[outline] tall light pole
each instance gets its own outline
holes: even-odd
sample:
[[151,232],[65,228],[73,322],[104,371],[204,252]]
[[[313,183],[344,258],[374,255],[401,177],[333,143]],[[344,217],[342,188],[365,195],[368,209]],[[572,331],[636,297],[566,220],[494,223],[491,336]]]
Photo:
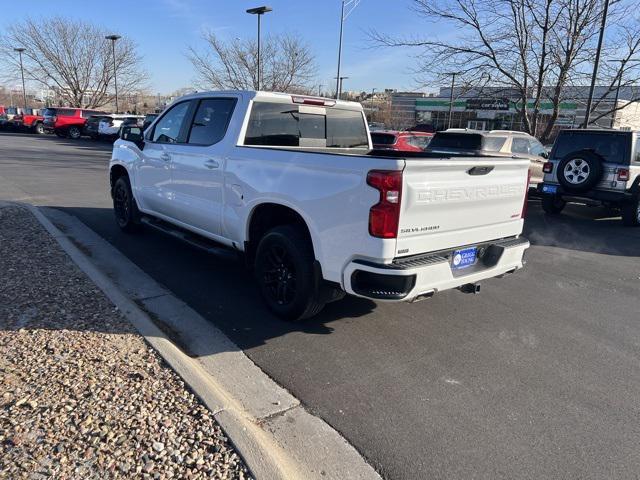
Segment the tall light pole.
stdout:
[[337,86],[338,90],[336,91],[340,92],[336,95],[336,99],[341,99],[342,89],[343,84],[343,80],[348,79],[350,78],[347,76],[342,76],[340,77],[336,77],[337,79]]
[[321,97],[322,95],[322,94],[321,90],[324,85],[325,84],[319,84],[318,87],[318,96]]
[[583,127],[584,129],[588,128],[590,117],[593,98],[598,71],[605,29],[609,4],[610,0],[604,0],[604,4],[597,48],[594,63],[594,67],[592,77],[586,109]]
[[112,42],[113,67],[114,71],[114,80],[115,100],[116,114],[119,110],[118,103],[117,76],[116,59],[115,48],[115,44],[117,40],[121,38],[119,35],[112,34],[114,35],[109,35],[104,38]]
[[451,75],[452,79],[451,84],[450,96],[449,107],[448,120],[448,124],[447,129],[451,128],[453,109],[454,90],[455,86],[455,79],[458,72],[451,72],[447,75]]
[[370,105],[371,115],[373,112],[374,100],[374,96],[376,89],[377,88],[372,88],[371,99]]
[[23,114],[27,114],[26,113],[27,106],[26,93],[23,64],[22,58],[22,54],[25,50],[25,48],[21,47],[17,47],[13,50],[19,53],[20,66],[22,82],[23,96],[23,100],[24,110]]
[[[339,36],[339,41],[338,56],[336,92],[336,99],[340,99],[342,84],[341,78],[348,78],[340,76],[341,70],[342,48],[343,38],[344,22],[357,6],[360,2],[360,0],[342,0],[341,3],[340,31]],[[350,8],[345,14],[345,7]]]
[[257,90],[260,90],[261,86],[261,61],[260,57],[261,51],[261,16],[264,14],[272,11],[271,7],[265,6],[260,6],[262,7],[257,7],[246,10],[246,12],[253,15],[257,15],[258,20],[257,25]]

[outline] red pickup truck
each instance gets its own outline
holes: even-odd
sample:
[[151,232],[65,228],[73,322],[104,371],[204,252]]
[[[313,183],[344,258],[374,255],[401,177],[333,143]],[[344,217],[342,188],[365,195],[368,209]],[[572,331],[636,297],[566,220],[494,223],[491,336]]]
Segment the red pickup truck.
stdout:
[[30,113],[19,114],[14,117],[13,120],[14,127],[17,129],[27,129],[27,130],[37,134],[45,134],[44,123],[43,125],[44,118],[37,109],[29,109]]

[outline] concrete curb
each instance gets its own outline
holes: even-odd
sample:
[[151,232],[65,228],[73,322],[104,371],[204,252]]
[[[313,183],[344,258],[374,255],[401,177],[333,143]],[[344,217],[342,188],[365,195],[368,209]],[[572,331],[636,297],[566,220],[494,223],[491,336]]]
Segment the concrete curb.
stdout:
[[[117,250],[76,218],[57,210],[22,204],[28,208],[71,258],[122,312],[212,412],[256,478],[261,479],[381,479],[375,471],[341,435],[321,419],[312,415],[303,408],[298,400],[268,377],[234,344],[223,333],[152,279]],[[164,332],[169,331],[172,338],[178,338],[179,348]]]

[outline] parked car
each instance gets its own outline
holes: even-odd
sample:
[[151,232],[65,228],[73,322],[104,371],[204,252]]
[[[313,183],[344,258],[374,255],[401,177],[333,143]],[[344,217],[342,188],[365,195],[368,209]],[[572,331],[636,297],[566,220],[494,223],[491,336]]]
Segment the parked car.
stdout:
[[36,134],[44,134],[45,132],[43,123],[44,117],[40,114],[40,110],[30,108],[24,113],[20,113],[14,116],[13,121],[14,127],[18,130],[23,129]]
[[124,121],[133,122],[137,124],[139,121],[139,126],[141,126],[145,116],[126,114],[110,114],[105,116],[100,120],[98,128],[99,137],[111,139],[115,139],[118,135],[120,128]]
[[100,115],[92,115],[87,119],[83,128],[83,135],[89,137],[94,140],[97,140],[99,137],[99,125],[100,121],[107,117],[105,113]]
[[370,132],[374,150],[391,150],[409,152],[417,152],[425,150],[434,134],[415,131],[416,132],[393,131],[385,130],[381,131]]
[[81,137],[85,123],[93,115],[105,115],[105,113],[95,110],[76,108],[56,107],[54,108],[46,108],[43,113],[43,124],[46,131],[53,131],[58,137],[68,137],[73,139],[77,139]]
[[544,183],[539,186],[542,197],[542,207],[547,214],[558,214],[563,210],[567,200],[576,200],[586,202],[596,202],[620,210],[624,224],[630,226],[640,226],[640,132],[632,131],[571,129],[560,132],[552,149],[549,160],[543,167],[544,175]]
[[151,113],[153,114],[147,114],[144,119],[142,129],[145,130],[151,125],[160,114],[156,113]]
[[209,251],[219,252],[225,248],[244,253],[248,264],[253,266],[261,294],[269,308],[278,316],[293,321],[315,316],[326,303],[348,294],[386,301],[417,301],[454,287],[475,294],[481,280],[513,273],[523,267],[522,257],[530,242],[521,237],[529,160],[488,155],[477,157],[449,155],[445,163],[441,155],[418,152],[390,152],[382,157],[370,153],[372,147],[363,110],[359,103],[286,94],[249,91],[196,93],[176,100],[145,133],[138,127],[126,127],[114,146],[109,169],[115,219],[123,232],[135,232],[143,223]]
[[531,173],[530,186],[535,187],[542,182],[543,176],[542,168],[548,156],[547,149],[534,137],[524,132],[504,130],[483,131],[467,129],[448,129],[448,130],[436,133],[426,150],[437,153],[463,153],[468,155],[485,154],[490,153],[502,156],[517,156],[529,159],[531,163],[530,169]]
[[1,107],[0,114],[0,129],[7,130],[14,129],[13,118],[19,113],[19,109],[16,107]]

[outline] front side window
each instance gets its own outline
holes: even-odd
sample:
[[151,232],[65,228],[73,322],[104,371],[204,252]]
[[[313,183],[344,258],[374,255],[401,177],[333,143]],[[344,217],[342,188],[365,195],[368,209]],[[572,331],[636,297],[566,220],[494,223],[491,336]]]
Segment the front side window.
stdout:
[[190,102],[186,101],[173,106],[158,122],[153,131],[151,141],[158,143],[178,143],[180,132],[187,113],[189,109]]
[[188,144],[207,145],[211,145],[217,143],[223,139],[225,134],[235,106],[236,100],[233,98],[219,98],[215,99],[205,99],[200,102],[191,127],[188,139]]
[[244,144],[251,145],[287,147],[348,148],[368,148],[368,140],[363,115],[359,112],[332,108],[302,109],[298,105],[264,102],[256,102],[253,106],[250,117]]

